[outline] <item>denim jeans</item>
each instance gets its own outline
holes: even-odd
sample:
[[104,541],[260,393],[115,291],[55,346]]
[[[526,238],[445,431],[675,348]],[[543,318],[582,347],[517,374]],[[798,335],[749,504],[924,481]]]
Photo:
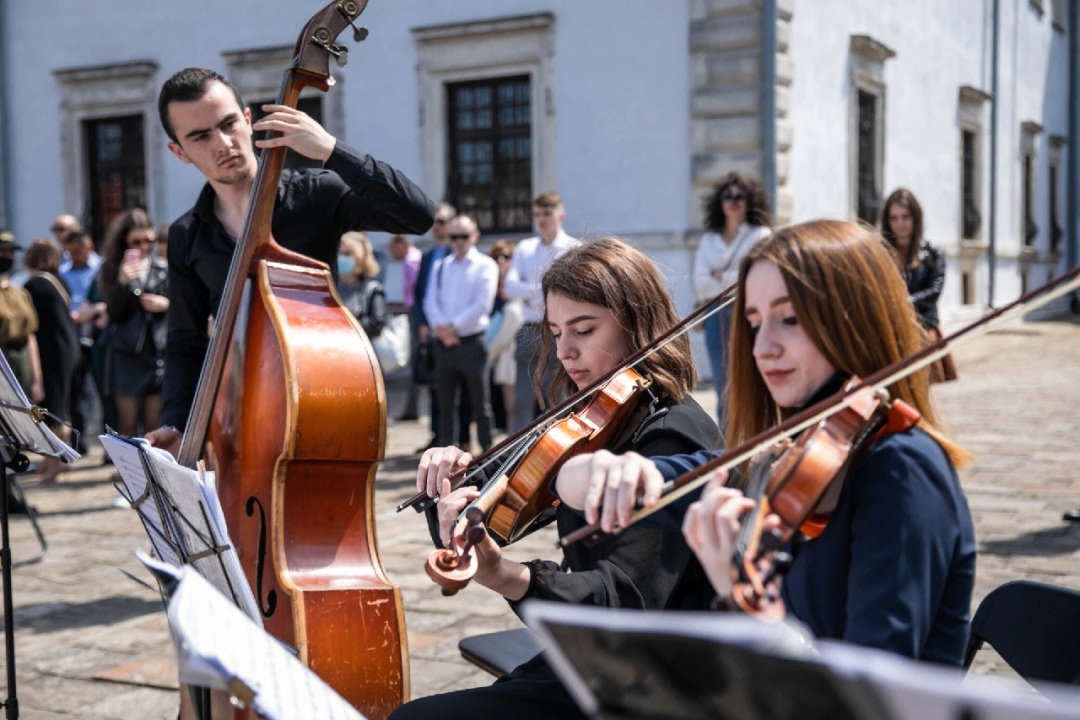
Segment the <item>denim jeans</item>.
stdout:
[[728,337],[733,306],[729,305],[716,312],[706,319],[704,326],[705,341],[714,385],[717,395],[717,424],[724,430],[724,414],[726,407],[726,397],[725,390],[728,356],[727,349]]

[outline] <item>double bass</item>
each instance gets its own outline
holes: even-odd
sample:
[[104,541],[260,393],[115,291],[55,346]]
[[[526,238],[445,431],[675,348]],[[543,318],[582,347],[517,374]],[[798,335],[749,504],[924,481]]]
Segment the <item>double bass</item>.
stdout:
[[[215,323],[216,329],[205,360],[177,461],[192,467],[201,457],[215,473],[229,533],[257,601],[267,631],[297,651],[299,659],[368,718],[383,718],[410,696],[408,654],[401,592],[390,581],[380,564],[374,525],[374,475],[385,449],[386,396],[375,352],[359,324],[342,303],[327,265],[280,247],[271,236],[271,221],[286,148],[263,149]],[[284,77],[278,103],[295,108],[303,88],[330,89],[329,57],[344,58],[345,48],[336,44],[337,35],[351,25],[360,41],[367,32],[354,24],[368,0],[334,0],[305,24]],[[201,716],[234,717],[235,712],[217,693]]]

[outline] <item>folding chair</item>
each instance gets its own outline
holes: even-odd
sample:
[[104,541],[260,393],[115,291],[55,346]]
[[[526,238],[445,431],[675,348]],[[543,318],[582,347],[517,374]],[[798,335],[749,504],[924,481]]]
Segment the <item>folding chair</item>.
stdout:
[[984,642],[993,647],[1007,664],[1027,681],[1047,681],[1070,684],[1080,684],[1080,592],[1026,580],[1007,582],[993,590],[981,602],[973,618],[964,664],[965,669],[970,667],[976,653]]

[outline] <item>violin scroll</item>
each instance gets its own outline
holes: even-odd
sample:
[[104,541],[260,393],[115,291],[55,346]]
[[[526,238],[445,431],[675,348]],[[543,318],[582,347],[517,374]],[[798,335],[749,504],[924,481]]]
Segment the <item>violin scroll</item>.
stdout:
[[476,573],[477,565],[473,548],[482,541],[486,531],[482,525],[483,513],[478,507],[469,507],[465,513],[467,522],[464,529],[452,539],[452,548],[437,549],[431,552],[425,564],[425,570],[430,578],[440,586],[445,597],[453,595],[466,586]]

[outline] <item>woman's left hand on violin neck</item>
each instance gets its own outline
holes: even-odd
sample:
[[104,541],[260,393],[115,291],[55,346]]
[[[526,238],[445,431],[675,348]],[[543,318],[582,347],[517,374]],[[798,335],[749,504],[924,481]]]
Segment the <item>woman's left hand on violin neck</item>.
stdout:
[[[445,547],[451,547],[451,536],[455,525],[465,507],[479,495],[478,488],[467,486],[451,492],[449,476],[454,472],[467,466],[472,460],[471,455],[453,446],[441,448],[432,448],[424,452],[417,473],[417,490],[440,499],[436,506],[438,515],[440,539]],[[501,549],[490,536],[485,529],[482,540],[473,547],[478,570],[473,580],[511,600],[517,600],[524,596],[530,584],[531,572],[527,566],[503,557]]]

